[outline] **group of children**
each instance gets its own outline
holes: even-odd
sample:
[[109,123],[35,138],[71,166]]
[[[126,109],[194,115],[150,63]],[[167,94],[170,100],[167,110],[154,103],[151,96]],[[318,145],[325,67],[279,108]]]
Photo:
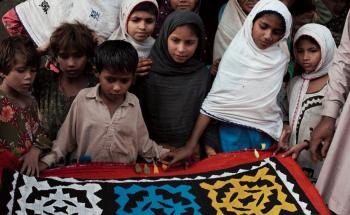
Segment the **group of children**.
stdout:
[[[308,149],[312,131],[321,119],[322,103],[327,88],[328,74],[335,54],[336,46],[330,31],[324,26],[317,24],[306,24],[297,31],[293,38],[293,53],[298,67],[303,71],[302,75],[294,78],[287,84],[287,102],[288,116],[284,117],[277,99],[283,85],[283,79],[287,71],[290,58],[287,41],[292,30],[292,17],[286,5],[277,0],[261,0],[242,7],[238,14],[223,13],[222,20],[236,14],[242,25],[231,29],[224,25],[219,25],[216,40],[221,41],[223,46],[214,48],[217,73],[212,84],[210,71],[203,61],[203,50],[205,46],[205,31],[203,23],[199,15],[170,1],[168,5],[180,7],[166,17],[156,38],[151,37],[154,32],[158,15],[158,3],[154,0],[124,0],[119,14],[120,26],[111,34],[110,39],[97,46],[96,34],[82,23],[62,24],[52,34],[46,50],[59,72],[57,73],[40,68],[40,57],[35,47],[29,40],[16,36],[3,40],[0,45],[0,72],[3,79],[0,88],[0,153],[8,151],[23,160],[22,172],[31,175],[38,175],[39,171],[60,162],[102,161],[109,162],[136,163],[139,156],[150,162],[160,159],[168,160],[172,166],[191,157],[198,146],[204,144],[209,156],[217,153],[253,149],[269,149],[276,145],[285,149],[284,156],[292,155],[304,169],[310,169],[310,178],[317,179],[322,163],[313,163],[303,149]],[[239,1],[230,1],[226,7],[236,8]],[[195,10],[197,1],[187,1],[192,4],[191,10]]]

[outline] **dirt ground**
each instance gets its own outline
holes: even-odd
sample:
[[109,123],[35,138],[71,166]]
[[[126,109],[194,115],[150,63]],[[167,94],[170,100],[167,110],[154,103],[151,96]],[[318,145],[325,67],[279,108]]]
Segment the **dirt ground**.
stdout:
[[[4,13],[5,13],[10,9],[16,5],[23,1],[24,0],[0,0],[0,17],[2,17]],[[0,40],[8,36],[8,35],[1,21],[0,26]]]

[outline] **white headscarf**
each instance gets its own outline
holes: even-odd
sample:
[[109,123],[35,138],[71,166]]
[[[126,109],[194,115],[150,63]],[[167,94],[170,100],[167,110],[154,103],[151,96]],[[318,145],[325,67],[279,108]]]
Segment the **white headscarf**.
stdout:
[[[282,115],[281,110],[277,104],[277,95],[280,90],[289,59],[289,54],[286,50],[286,40],[290,33],[292,18],[288,8],[281,2],[277,0],[260,0],[246,18],[243,26],[234,38],[223,56],[214,82],[212,88],[202,106],[201,113],[206,114],[217,119],[262,130],[276,140],[279,138],[282,130]],[[275,11],[283,17],[286,24],[286,32],[282,39],[264,50],[258,48],[254,42],[252,35],[253,20],[256,15],[263,11]]]
[[86,25],[96,32],[97,36],[102,40],[107,39],[119,24],[118,24],[117,16],[121,2],[117,0],[106,0],[102,1],[88,0],[28,0],[21,3],[15,7],[16,12],[19,18],[26,30],[37,46],[41,47],[47,44],[52,33],[61,23],[66,22],[71,23],[78,21]]
[[301,77],[297,77],[292,80],[291,83],[296,83],[288,86],[293,86],[293,88],[298,90],[287,90],[291,94],[287,96],[290,103],[289,107],[291,107],[289,110],[289,121],[292,128],[292,133],[296,131],[297,121],[299,117],[301,110],[302,102],[308,88],[310,80],[312,80],[323,76],[327,74],[332,64],[336,49],[336,45],[331,33],[328,28],[319,24],[311,23],[302,26],[296,33],[294,39],[293,45],[294,49],[294,55],[296,56],[297,51],[295,46],[297,41],[301,36],[306,35],[311,37],[316,40],[320,47],[321,51],[321,59],[317,67],[314,72],[307,74],[303,73]]
[[247,16],[240,6],[238,2],[238,0],[229,0],[225,8],[221,19],[217,29],[214,42],[213,57],[213,61],[222,57],[222,56],[234,37],[241,28]]
[[145,41],[141,42],[139,42],[133,39],[127,32],[127,28],[128,20],[134,8],[141,3],[150,2],[154,4],[157,8],[158,10],[158,5],[156,0],[124,0],[121,6],[121,9],[119,15],[119,19],[120,25],[115,32],[111,35],[110,40],[114,39],[118,39],[128,41],[134,46],[138,53],[139,57],[141,57],[145,58],[149,56],[150,52],[151,49],[155,41],[153,37],[149,36]]

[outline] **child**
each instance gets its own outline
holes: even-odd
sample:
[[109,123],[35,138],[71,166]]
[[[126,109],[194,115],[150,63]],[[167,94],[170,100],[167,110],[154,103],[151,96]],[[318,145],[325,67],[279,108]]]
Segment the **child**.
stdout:
[[150,137],[160,144],[172,149],[184,146],[189,136],[199,113],[200,106],[208,91],[208,87],[210,75],[208,70],[203,63],[199,60],[202,47],[203,37],[203,24],[200,17],[195,13],[188,11],[175,11],[167,17],[164,23],[159,36],[156,40],[155,44],[152,49],[150,57],[153,62],[150,75],[145,81],[144,97],[141,102],[146,123],[150,133]]
[[192,11],[198,14],[199,13],[200,5],[200,0],[160,0],[159,3],[159,15],[157,21],[156,27],[154,32],[153,35],[156,39],[158,37],[163,24],[165,20],[169,14],[176,10],[183,10]]
[[50,38],[49,53],[53,58],[59,69],[58,73],[43,70],[39,72],[38,76],[34,84],[34,95],[38,102],[44,128],[48,129],[50,139],[55,139],[58,131],[68,112],[71,104],[75,97],[81,89],[94,86],[97,82],[95,75],[94,75],[91,63],[94,55],[95,54],[96,42],[93,36],[93,31],[89,29],[86,25],[79,23],[72,24],[64,23],[55,30]]
[[292,79],[288,86],[287,93],[289,104],[289,122],[292,129],[291,135],[289,143],[292,147],[283,156],[291,155],[294,159],[298,158],[298,162],[313,182],[316,182],[319,173],[323,162],[312,162],[308,153],[302,150],[308,147],[310,138],[310,134],[321,118],[322,106],[322,101],[327,89],[328,73],[333,61],[336,48],[335,42],[329,29],[322,25],[316,24],[306,24],[299,29],[296,34],[294,40],[294,53],[297,63],[303,70],[303,74]]
[[151,36],[155,28],[158,11],[158,5],[156,0],[124,0],[121,6],[121,9],[119,15],[119,19],[120,25],[117,30],[113,33],[109,39],[118,39],[127,41],[131,43],[136,49],[138,53],[139,58],[139,62],[137,71],[136,76],[143,76],[147,75],[151,66],[152,62],[148,57],[155,40]]
[[[0,165],[3,168],[20,168],[22,173],[29,175],[39,175],[38,162],[39,157],[44,150],[50,149],[50,142],[45,135],[40,125],[38,118],[38,109],[36,101],[30,94],[31,87],[36,75],[36,72],[40,64],[40,57],[36,50],[35,46],[29,41],[19,37],[11,37],[3,40],[0,44],[0,73],[3,80],[0,86],[0,155],[2,161]],[[17,157],[24,163],[22,165],[18,162]]]
[[215,79],[212,87],[208,95],[202,104],[201,111],[191,136],[186,145],[186,146],[174,153],[167,154],[167,158],[172,160],[170,165],[190,157],[200,137],[204,130],[208,125],[212,118],[216,119],[222,122],[220,130],[220,135],[221,147],[224,152],[240,150],[248,148],[258,149],[263,148],[269,149],[272,144],[279,139],[282,131],[282,122],[281,111],[277,103],[277,95],[281,87],[284,74],[286,71],[289,55],[287,51],[286,39],[289,35],[292,21],[291,15],[285,5],[281,2],[277,0],[261,0],[255,6],[248,16],[243,26],[231,43],[224,55],[220,64],[218,73]]
[[75,99],[54,143],[51,153],[42,159],[41,168],[42,169],[55,163],[68,153],[72,153],[71,161],[78,161],[82,158],[90,160],[94,162],[108,162],[135,163],[138,155],[150,159],[156,157],[158,158],[168,151],[157,144],[149,138],[147,129],[143,120],[138,100],[134,95],[128,92],[128,90],[133,81],[137,65],[138,59],[137,53],[130,43],[124,41],[110,40],[103,43],[98,47],[96,55],[96,68],[99,78],[99,84],[94,87],[81,90]]

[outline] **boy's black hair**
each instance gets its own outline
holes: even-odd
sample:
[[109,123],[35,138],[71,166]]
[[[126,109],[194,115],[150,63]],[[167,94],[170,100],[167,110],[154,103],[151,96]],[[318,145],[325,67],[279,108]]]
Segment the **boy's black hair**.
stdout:
[[143,2],[141,3],[140,3],[134,7],[131,13],[135,12],[136,11],[142,11],[147,12],[155,16],[156,17],[158,17],[158,9],[155,4],[154,4],[151,2]]
[[134,76],[135,74],[138,62],[138,55],[136,49],[128,42],[120,40],[107,40],[97,47],[95,61],[96,70],[99,74],[104,69],[109,70],[107,71],[113,72],[132,73]]
[[255,23],[255,21],[265,15],[275,15],[279,17],[281,21],[282,25],[283,35],[285,34],[286,30],[286,23],[284,17],[279,13],[275,11],[269,10],[264,10],[260,12],[256,14],[256,15],[253,20],[253,23]]
[[40,55],[37,50],[33,42],[27,38],[22,37],[18,36],[10,37],[5,39],[0,42],[0,72],[6,76],[16,64],[18,59],[23,59],[26,66],[34,67],[34,68],[38,69],[40,65]]

